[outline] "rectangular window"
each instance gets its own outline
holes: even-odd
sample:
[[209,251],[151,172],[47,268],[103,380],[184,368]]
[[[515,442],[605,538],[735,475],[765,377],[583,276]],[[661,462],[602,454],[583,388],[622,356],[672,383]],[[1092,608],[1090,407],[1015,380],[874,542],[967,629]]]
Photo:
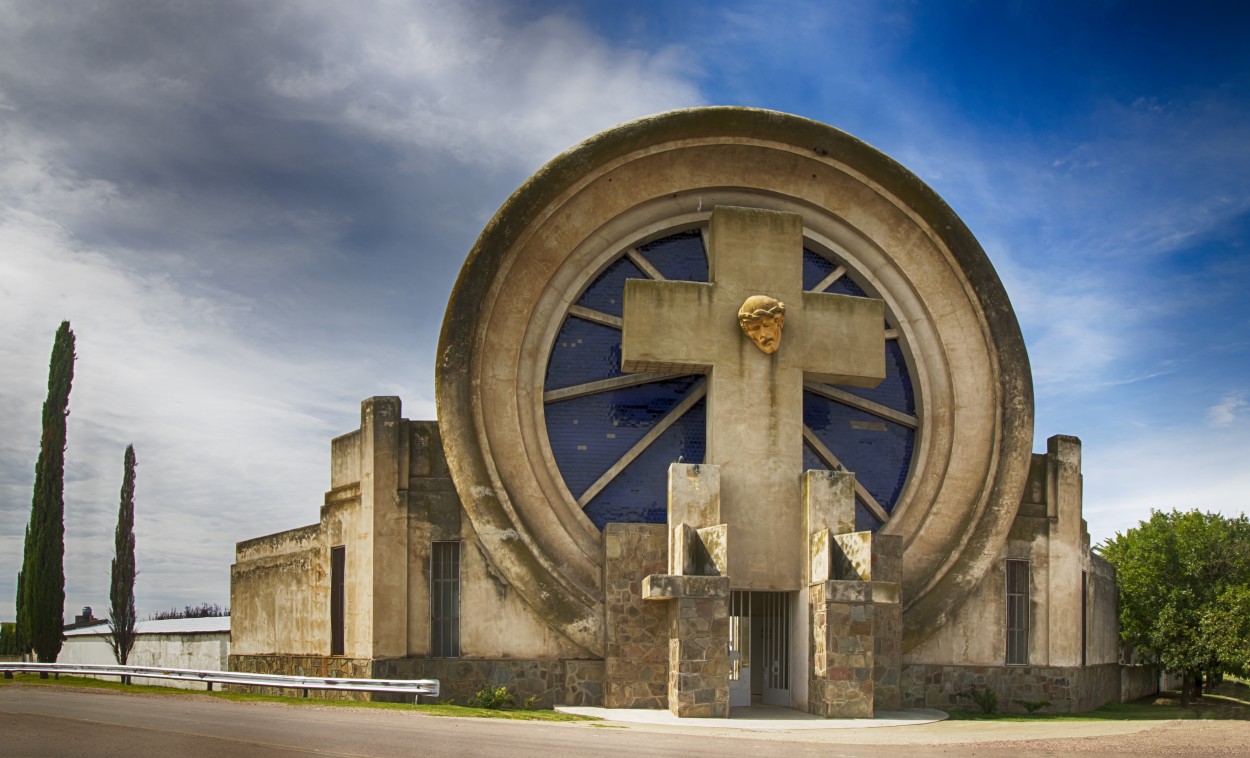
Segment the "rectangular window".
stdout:
[[432,542],[431,559],[431,656],[436,657],[460,657],[460,542],[456,541]]
[[345,654],[345,546],[331,547],[330,561],[331,565],[330,611],[331,638],[330,655],[340,656]]
[[1006,560],[1006,665],[1028,665],[1028,635],[1030,592],[1030,562],[1023,560]]
[[1082,584],[1081,589],[1082,593],[1081,606],[1081,666],[1087,666],[1088,638],[1088,605],[1089,591],[1088,572],[1082,570]]

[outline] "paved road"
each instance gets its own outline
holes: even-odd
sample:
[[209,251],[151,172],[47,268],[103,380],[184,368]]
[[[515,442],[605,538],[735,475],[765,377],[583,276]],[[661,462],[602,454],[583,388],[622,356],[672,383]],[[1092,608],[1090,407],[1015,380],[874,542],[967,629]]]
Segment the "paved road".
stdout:
[[[413,712],[230,702],[201,696],[163,697],[56,688],[0,686],[0,752],[7,756],[214,756],[438,756],[483,755],[503,758],[585,756],[600,758],[651,756],[713,757],[736,756],[858,756],[876,758],[899,756],[991,756],[1052,755],[1069,752],[1067,746],[1083,736],[1110,742],[1087,742],[1081,746],[1100,755],[1139,755],[1141,746],[1131,739],[1155,727],[1151,724],[1070,724],[1034,737],[1050,738],[1044,743],[1003,742],[1023,737],[1021,725],[964,722],[878,729],[753,733],[607,725],[598,722],[548,723],[429,717]],[[1175,738],[1172,734],[1170,755],[1182,752]]]

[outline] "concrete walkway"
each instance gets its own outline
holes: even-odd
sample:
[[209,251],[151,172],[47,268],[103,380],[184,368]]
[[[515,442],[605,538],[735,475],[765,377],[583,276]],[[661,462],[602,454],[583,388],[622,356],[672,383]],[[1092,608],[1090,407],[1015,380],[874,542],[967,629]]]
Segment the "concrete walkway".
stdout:
[[941,711],[927,709],[891,712],[879,712],[873,719],[826,719],[793,709],[776,706],[755,705],[748,707],[731,708],[729,719],[717,718],[678,718],[666,710],[652,709],[613,709],[598,707],[557,706],[556,710],[567,713],[590,716],[613,722],[683,727],[696,727],[758,731],[829,730],[903,726],[933,723],[947,719],[947,714]]

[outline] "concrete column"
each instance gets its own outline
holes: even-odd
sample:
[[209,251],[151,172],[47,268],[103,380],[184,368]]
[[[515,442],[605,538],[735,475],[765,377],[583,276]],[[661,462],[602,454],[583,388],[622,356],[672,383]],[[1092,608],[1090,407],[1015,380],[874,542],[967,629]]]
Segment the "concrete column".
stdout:
[[374,397],[361,402],[361,463],[360,496],[364,534],[360,535],[363,574],[348,580],[364,582],[371,588],[364,611],[371,634],[368,657],[376,658],[404,657],[407,652],[407,623],[408,535],[406,485],[400,478],[407,473],[407,440],[403,430],[400,399],[396,397]]
[[[1047,600],[1049,639],[1047,664],[1051,666],[1077,666],[1081,660],[1081,575],[1086,551],[1083,536],[1085,530],[1082,519],[1081,441],[1076,437],[1057,435],[1048,439],[1047,466],[1048,481],[1047,504],[1050,521],[1047,574],[1048,596]],[[1042,577],[1033,576],[1033,583],[1037,583]]]

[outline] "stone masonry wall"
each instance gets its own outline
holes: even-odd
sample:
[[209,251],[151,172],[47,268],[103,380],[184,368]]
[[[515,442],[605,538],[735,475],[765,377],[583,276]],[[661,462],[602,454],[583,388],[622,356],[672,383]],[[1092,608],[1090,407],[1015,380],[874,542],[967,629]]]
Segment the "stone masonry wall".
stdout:
[[934,708],[944,710],[976,710],[975,702],[963,695],[973,689],[993,689],[997,694],[999,711],[1023,712],[1018,700],[1045,701],[1051,704],[1043,712],[1078,712],[1096,709],[1107,703],[1120,701],[1120,666],[1115,664],[1084,667],[980,666],[956,666],[909,664],[901,667],[902,708]]
[[[902,607],[897,596],[888,600],[882,596],[883,587],[876,585],[874,591],[874,712],[880,710],[892,711],[901,709],[900,670],[902,658]],[[901,583],[903,578],[903,545],[901,536],[874,534],[872,553],[872,581],[878,582]]]
[[506,686],[519,707],[532,697],[534,706],[550,708],[556,705],[603,706],[604,665],[602,661],[557,659],[548,660],[403,658],[374,661],[373,677],[389,679],[415,679],[432,678],[440,680],[440,702],[466,703],[467,699],[486,686]]
[[[228,659],[228,670],[237,672],[335,678],[371,678],[371,660],[333,656],[285,655],[231,655]],[[341,692],[318,690],[308,690],[308,697],[345,700],[369,700],[369,693]],[[294,690],[268,687],[238,687],[231,685],[232,689],[254,692],[266,695],[291,695]]]
[[825,718],[869,718],[873,716],[874,692],[874,605],[869,597],[854,597],[852,585],[865,586],[865,582],[832,581],[812,585],[810,593],[811,611],[811,670],[809,680],[809,712]]
[[606,643],[605,648],[603,705],[612,708],[668,708],[667,684],[669,661],[668,609],[665,603],[647,602],[642,599],[642,581],[648,575],[665,573],[667,565],[667,526],[660,524],[608,524],[604,532],[605,557],[604,574]]
[[[416,679],[439,679],[441,692],[437,701],[465,704],[468,698],[487,685],[507,687],[519,706],[533,696],[535,706],[576,705],[598,706],[603,704],[603,662],[595,660],[532,660],[422,659],[412,658],[375,660],[321,656],[260,655],[237,656],[231,655],[228,670],[262,673],[341,678]],[[410,702],[410,696],[371,695],[367,693],[333,692],[309,690],[309,697],[362,700],[404,699]],[[293,694],[288,688],[245,688],[270,695]]]
[[[708,579],[723,579],[723,592],[716,596],[679,597],[658,605],[668,604],[670,619],[668,698],[670,711],[681,718],[727,718],[729,714],[729,677],[731,665],[728,652],[729,630],[729,603],[728,578],[708,577]],[[689,577],[696,580],[704,577]]]
[[874,711],[895,711],[901,709],[900,669],[901,659],[902,615],[901,606],[897,601],[888,603],[874,603],[873,608],[874,617],[873,702]]

